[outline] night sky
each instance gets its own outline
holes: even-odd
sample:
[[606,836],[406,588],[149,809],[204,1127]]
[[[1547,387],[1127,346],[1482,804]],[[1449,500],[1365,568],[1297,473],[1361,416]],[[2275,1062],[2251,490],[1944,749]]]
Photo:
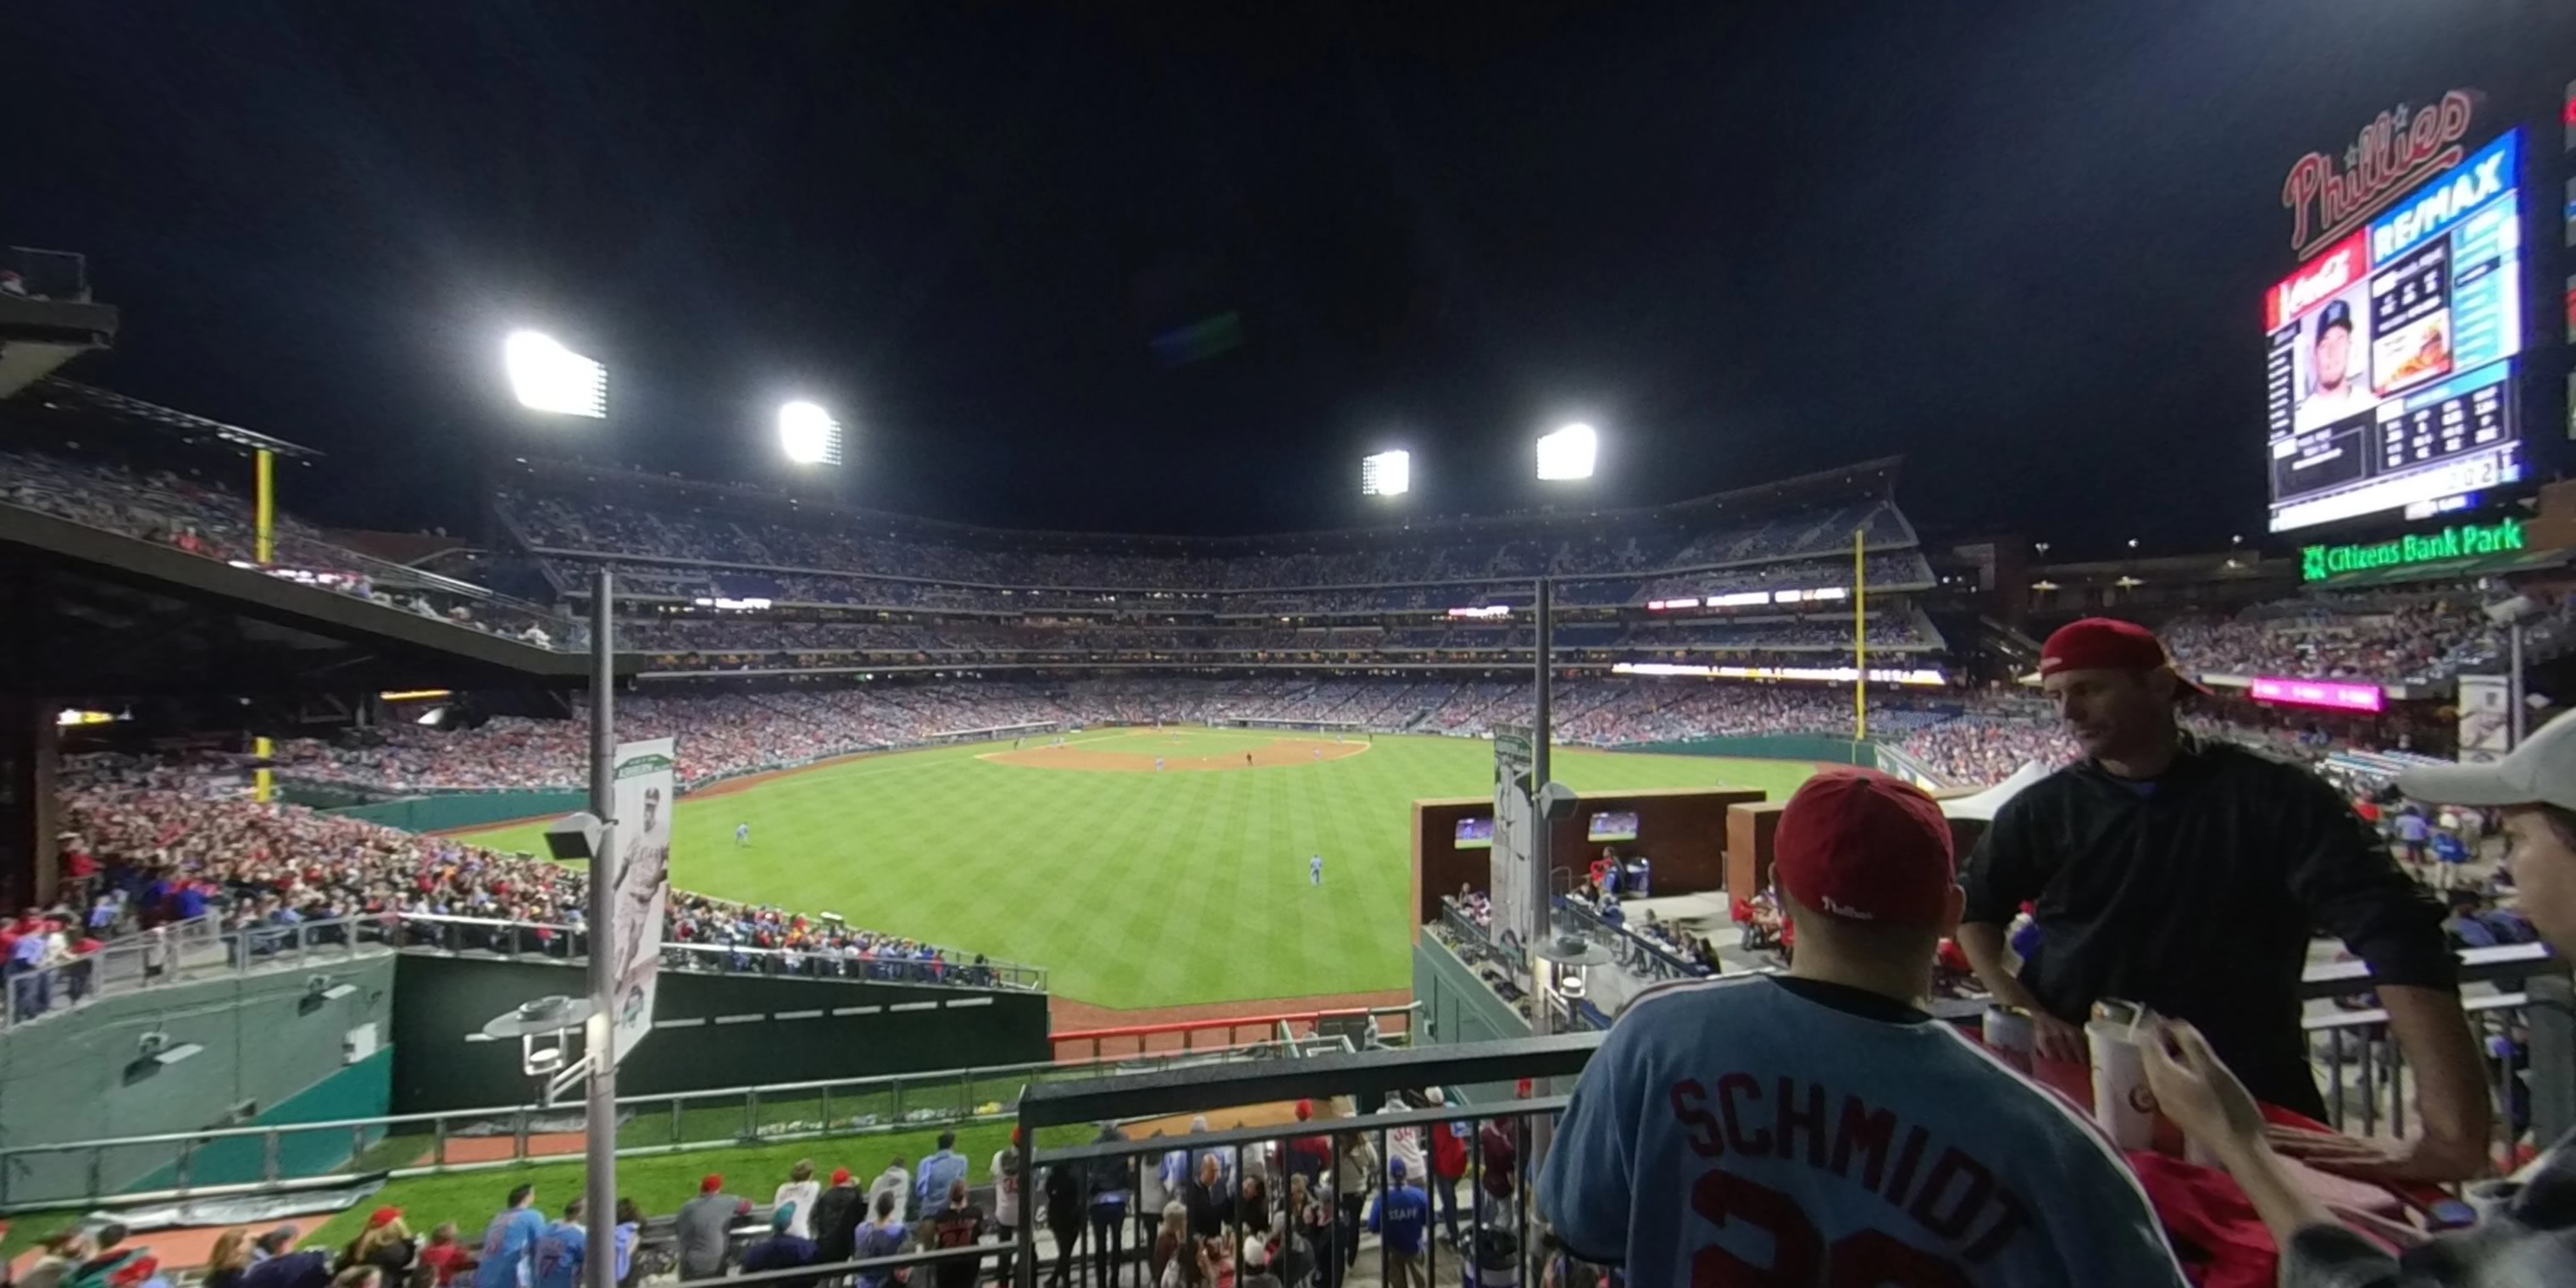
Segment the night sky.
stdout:
[[[469,523],[474,463],[499,455],[582,455],[704,476],[775,481],[768,416],[789,395],[825,401],[852,429],[840,494],[857,503],[1004,525],[1185,532],[1271,531],[1363,521],[1355,458],[1381,444],[1415,451],[1413,514],[1664,501],[1901,450],[1910,511],[1953,529],[2009,528],[2077,552],[2126,538],[2208,548],[2262,525],[2260,292],[2292,267],[2281,177],[2310,148],[2338,152],[2376,111],[2467,85],[2535,111],[2576,67],[2576,5],[2556,0],[2385,0],[1454,6],[1187,6],[916,4],[19,2],[0,59],[0,239],[87,252],[97,296],[125,309],[121,345],[66,374],[325,449],[327,466],[291,476],[287,506],[329,521],[391,527]],[[535,324],[612,366],[611,421],[538,423],[508,408],[497,376],[500,335]],[[1573,417],[1604,433],[1603,478],[1553,495],[1527,480],[1531,436]],[[1213,351],[1175,364],[1154,337],[1212,319]]]

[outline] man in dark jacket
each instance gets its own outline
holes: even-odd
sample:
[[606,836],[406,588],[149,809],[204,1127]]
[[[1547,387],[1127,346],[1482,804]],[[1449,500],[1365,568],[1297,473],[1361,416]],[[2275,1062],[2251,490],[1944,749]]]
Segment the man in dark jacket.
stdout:
[[1223,1180],[1219,1161],[1212,1153],[1200,1157],[1198,1173],[1184,1189],[1181,1197],[1187,1216],[1189,1235],[1200,1240],[1218,1238],[1226,1233],[1226,1225],[1232,1214],[1232,1199]]
[[1071,1282],[1073,1258],[1080,1241],[1087,1178],[1074,1165],[1059,1165],[1047,1170],[1044,1185],[1046,1223],[1056,1246],[1057,1257],[1048,1288],[1061,1288]]
[[[1123,1260],[1125,1229],[1131,1197],[1129,1179],[1130,1159],[1103,1158],[1092,1164],[1089,1187],[1094,1283],[1109,1284]],[[1124,1142],[1125,1136],[1114,1125],[1103,1124],[1094,1143]]]
[[866,1216],[865,1195],[855,1184],[849,1169],[841,1168],[832,1172],[830,1186],[817,1197],[808,1225],[816,1245],[815,1264],[833,1264],[850,1260],[857,1226]]
[[[2325,1114],[2308,1057],[2300,991],[2314,925],[2338,937],[2366,963],[2397,1043],[2418,1080],[2421,1131],[2403,1144],[2367,1142],[2313,1133],[2298,1148],[2316,1164],[2374,1180],[2452,1181],[2483,1169],[2489,1110],[2481,1063],[2459,1003],[2456,960],[2443,939],[2440,906],[2405,874],[2341,795],[2303,767],[2180,729],[2175,704],[2198,692],[2145,627],[2094,617],[2055,631],[2041,649],[2040,682],[2087,757],[2026,788],[2000,808],[1965,872],[1965,916],[1956,939],[1999,1004],[2029,1009],[2040,1055],[2082,1062],[2087,1056],[2082,1028],[2095,1001],[2119,998],[2195,1025],[2260,1100],[2319,1119]],[[2040,944],[2016,969],[2006,956],[2005,929],[2025,902],[2033,903]]]

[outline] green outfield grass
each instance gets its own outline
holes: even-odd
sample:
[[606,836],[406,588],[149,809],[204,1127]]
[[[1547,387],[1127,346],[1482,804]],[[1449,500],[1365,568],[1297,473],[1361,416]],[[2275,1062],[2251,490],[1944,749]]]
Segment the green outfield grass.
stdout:
[[[675,812],[674,884],[723,897],[840,914],[856,925],[1050,969],[1054,993],[1119,1009],[1409,987],[1410,801],[1491,793],[1491,744],[1465,739],[1381,736],[1364,752],[1336,760],[1214,772],[1149,772],[1153,757],[1239,756],[1272,743],[1270,732],[1196,729],[1177,732],[1099,731],[1068,739],[1086,750],[1131,757],[1149,773],[1101,773],[1000,764],[984,758],[1009,744],[941,748],[851,761],[768,780],[742,792],[683,798]],[[1582,792],[1720,785],[1763,788],[1780,800],[1811,772],[1807,763],[1563,750],[1555,758],[1556,777]],[[470,839],[502,849],[541,851],[539,824],[478,832]],[[1324,885],[1309,887],[1308,855],[1325,857]],[[733,829],[749,822],[751,846],[736,848]]]

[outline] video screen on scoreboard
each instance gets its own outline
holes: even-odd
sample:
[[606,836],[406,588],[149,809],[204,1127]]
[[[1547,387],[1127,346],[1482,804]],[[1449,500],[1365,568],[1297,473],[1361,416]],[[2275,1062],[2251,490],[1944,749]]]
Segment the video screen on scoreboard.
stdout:
[[2524,463],[2510,358],[2522,348],[2521,231],[2518,213],[2519,130],[2505,134],[2402,198],[2367,225],[2312,258],[2266,294],[2268,437],[2272,531],[2284,531],[2426,503],[2522,479]]
[[1587,826],[1587,840],[1594,842],[1628,841],[1637,839],[1639,822],[1637,813],[1630,811],[1604,811],[1590,814]]
[[1453,847],[1457,849],[1491,849],[1494,843],[1495,820],[1490,816],[1461,818],[1455,823]]

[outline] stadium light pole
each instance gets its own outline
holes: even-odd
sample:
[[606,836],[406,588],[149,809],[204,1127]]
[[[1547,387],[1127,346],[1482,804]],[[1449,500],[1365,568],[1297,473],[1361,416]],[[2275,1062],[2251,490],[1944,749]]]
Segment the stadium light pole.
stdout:
[[585,1048],[589,1062],[585,1114],[585,1227],[591,1248],[600,1250],[584,1257],[584,1288],[615,1288],[614,1258],[616,1189],[616,1015],[613,998],[618,957],[614,949],[614,892],[616,855],[614,805],[615,734],[613,724],[613,572],[605,562],[596,572],[592,610],[592,684],[591,811],[602,820],[600,841],[588,862],[587,928],[589,932],[587,976],[592,1012],[587,1021]]
[[[591,1011],[585,1022],[584,1057],[586,1063],[584,1227],[592,1254],[584,1258],[584,1288],[615,1288],[613,1256],[616,1194],[615,985],[614,912],[615,842],[613,683],[613,571],[603,562],[595,575],[591,627],[591,723],[590,810],[601,821],[598,839],[588,859],[586,984]],[[606,411],[606,377],[603,365],[538,332],[522,330],[510,334],[503,345],[504,368],[515,398],[524,408],[545,413],[602,420]]]

